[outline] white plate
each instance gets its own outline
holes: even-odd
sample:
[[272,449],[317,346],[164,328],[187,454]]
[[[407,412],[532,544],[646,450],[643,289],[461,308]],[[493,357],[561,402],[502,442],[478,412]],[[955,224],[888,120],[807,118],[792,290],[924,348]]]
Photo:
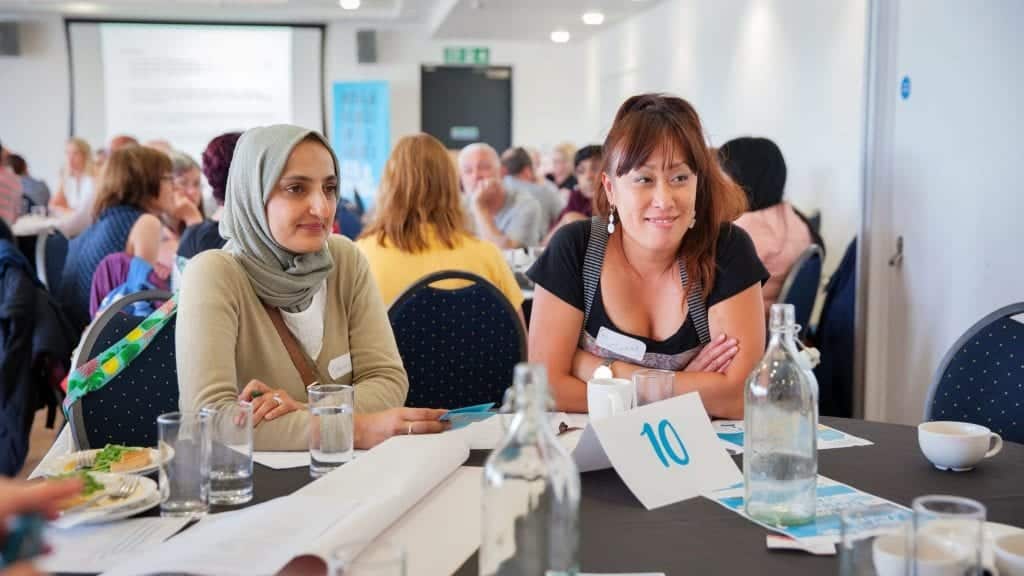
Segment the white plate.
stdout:
[[[91,460],[102,450],[100,449],[92,449],[71,453],[57,458],[52,466],[46,470],[45,475],[52,476],[63,474],[72,471],[67,469],[68,464],[76,462],[78,455],[81,454]],[[155,471],[159,468],[160,458],[160,452],[152,448],[148,448],[150,456],[150,461],[148,465],[142,468],[125,471],[121,473],[141,474],[147,474]]]
[[[74,512],[55,521],[56,527],[61,527],[62,522],[70,522],[74,524],[87,524],[105,522],[128,517],[151,508],[160,503],[160,496],[157,483],[147,477],[133,476],[139,481],[136,489],[127,497],[120,499],[104,497],[88,507]],[[133,475],[114,473],[88,473],[96,480],[105,486],[105,491],[112,494],[118,490],[124,479]]]

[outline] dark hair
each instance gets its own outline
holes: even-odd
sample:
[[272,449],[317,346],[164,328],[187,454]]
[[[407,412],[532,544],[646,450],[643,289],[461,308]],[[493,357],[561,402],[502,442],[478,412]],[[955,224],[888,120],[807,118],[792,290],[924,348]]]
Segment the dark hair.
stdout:
[[217,136],[211,140],[202,155],[202,171],[212,189],[212,195],[220,205],[224,205],[226,187],[232,156],[241,132],[230,132]]
[[584,161],[596,158],[600,159],[602,155],[602,146],[598,144],[591,144],[578,149],[574,156],[574,168]]
[[109,208],[120,205],[133,206],[141,210],[148,210],[149,200],[159,198],[161,182],[164,176],[170,176],[172,165],[170,158],[164,153],[155,149],[139,146],[131,146],[114,151],[107,160],[94,202],[93,213],[96,218]]
[[718,153],[723,168],[730,176],[746,193],[749,205],[749,210],[753,211],[771,207],[782,202],[787,174],[786,163],[779,147],[770,139],[757,137],[742,137],[731,140],[720,147]]
[[[666,164],[680,153],[697,178],[695,213],[695,226],[683,235],[679,253],[684,256],[687,276],[701,281],[704,298],[708,296],[714,283],[717,239],[723,224],[733,221],[745,211],[745,199],[742,190],[723,173],[715,156],[708,146],[699,116],[690,103],[678,97],[660,94],[641,94],[627,99],[620,107],[603,146],[603,172],[610,178],[622,176],[646,163],[654,152],[662,149]],[[595,209],[600,216],[607,217],[611,208],[606,194],[595,194]]]
[[523,147],[515,147],[505,151],[501,157],[501,163],[506,172],[511,175],[518,175],[526,169],[532,167],[532,160],[528,152]]
[[15,154],[8,154],[6,161],[6,163],[17,176],[24,176],[27,172],[27,164],[22,156]]

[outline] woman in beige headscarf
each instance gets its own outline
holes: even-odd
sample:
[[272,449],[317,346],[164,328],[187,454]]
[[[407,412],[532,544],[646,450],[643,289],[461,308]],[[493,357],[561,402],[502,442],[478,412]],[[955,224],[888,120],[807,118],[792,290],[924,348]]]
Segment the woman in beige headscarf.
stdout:
[[278,125],[248,130],[239,140],[232,160],[220,233],[228,242],[224,249],[206,251],[192,259],[185,270],[180,297],[176,338],[181,409],[187,410],[244,399],[253,402],[256,450],[306,450],[309,426],[306,387],[314,381],[353,384],[356,390],[355,447],[368,448],[395,434],[416,434],[442,431],[441,410],[402,408],[409,386],[384,307],[364,257],[350,241],[330,233],[337,202],[338,164],[325,139],[318,133],[294,126]]

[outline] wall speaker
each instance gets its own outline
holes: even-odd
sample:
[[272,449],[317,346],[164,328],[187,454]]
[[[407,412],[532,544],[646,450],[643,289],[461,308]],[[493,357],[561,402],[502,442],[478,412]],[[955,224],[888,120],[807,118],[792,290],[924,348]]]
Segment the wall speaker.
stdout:
[[7,21],[5,22],[0,22],[0,56],[17,56],[20,54],[19,33],[19,22]]
[[357,46],[357,62],[361,64],[371,64],[377,62],[377,42],[375,30],[358,30],[356,34]]

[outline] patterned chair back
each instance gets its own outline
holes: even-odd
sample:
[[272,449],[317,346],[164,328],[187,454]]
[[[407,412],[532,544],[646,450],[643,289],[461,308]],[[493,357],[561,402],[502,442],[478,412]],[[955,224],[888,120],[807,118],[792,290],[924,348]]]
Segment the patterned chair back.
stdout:
[[1024,301],[1001,308],[984,317],[970,328],[950,349],[940,364],[926,401],[924,420],[950,420],[971,422],[987,427],[1009,441],[1024,442],[1024,323],[1014,320],[1014,316],[1024,314]]
[[779,295],[778,302],[794,304],[796,323],[802,327],[802,333],[807,330],[820,287],[823,259],[823,253],[820,246],[812,244],[801,255],[794,264],[784,282]]
[[[176,315],[155,337],[151,344],[115,378],[102,388],[89,393],[71,406],[70,421],[72,435],[78,449],[101,448],[108,443],[155,447],[157,443],[157,415],[178,410],[178,388],[175,351],[175,333]],[[133,303],[140,300],[164,300],[172,297],[169,292],[156,290],[135,293],[113,303],[99,315],[84,335],[77,365],[81,365],[116,343],[146,318],[134,315],[128,311]]]
[[[442,271],[424,277],[404,292],[389,309],[389,317],[410,384],[406,406],[419,407],[455,408],[489,402],[501,403],[504,391],[512,384],[514,366],[526,359],[526,341],[524,329],[513,306],[497,288],[479,276],[461,271]],[[443,280],[460,280],[470,284],[452,289],[435,288],[431,285]]]

